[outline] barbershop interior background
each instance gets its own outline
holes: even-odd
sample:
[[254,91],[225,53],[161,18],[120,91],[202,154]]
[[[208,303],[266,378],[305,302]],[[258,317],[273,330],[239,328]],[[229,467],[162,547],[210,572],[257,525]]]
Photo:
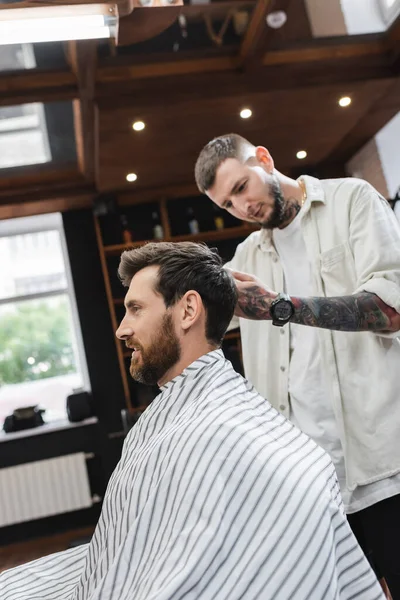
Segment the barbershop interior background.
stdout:
[[[108,480],[118,461],[126,434],[158,392],[129,378],[130,353],[114,334],[123,313],[124,289],[115,275],[121,251],[154,239],[203,241],[219,250],[225,262],[231,258],[237,245],[255,228],[215,208],[195,187],[193,168],[202,145],[218,134],[236,132],[257,144],[266,144],[281,171],[293,178],[306,174],[321,178],[353,176],[369,181],[390,203],[400,222],[400,0],[184,0],[183,5],[156,8],[150,20],[147,2],[119,20],[117,38],[50,41],[0,40],[0,425],[0,570],[89,540],[97,520]],[[229,331],[222,348],[237,370],[242,371],[239,331]],[[1,9],[14,3],[0,0]]]

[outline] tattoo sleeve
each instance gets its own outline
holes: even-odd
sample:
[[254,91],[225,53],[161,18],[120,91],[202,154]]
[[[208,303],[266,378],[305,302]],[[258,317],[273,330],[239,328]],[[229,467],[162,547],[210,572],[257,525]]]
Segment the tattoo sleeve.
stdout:
[[332,330],[347,331],[398,331],[400,327],[400,316],[393,308],[388,306],[375,294],[367,292],[361,292],[353,296],[331,297],[292,298],[295,308],[295,313],[290,322]]
[[[291,297],[292,301],[295,307],[295,312],[291,320],[292,323],[340,331],[378,331],[387,332],[400,330],[400,316],[395,309],[389,306],[373,293],[361,292],[355,295],[339,297],[315,297],[303,298]],[[269,308],[273,300],[274,296],[258,285],[253,285],[240,292],[238,306],[240,310],[239,316],[254,320],[271,320]]]
[[239,308],[238,316],[253,320],[268,320],[272,318],[269,312],[269,308],[274,296],[269,293],[263,288],[255,284],[240,290],[238,301],[238,310]]

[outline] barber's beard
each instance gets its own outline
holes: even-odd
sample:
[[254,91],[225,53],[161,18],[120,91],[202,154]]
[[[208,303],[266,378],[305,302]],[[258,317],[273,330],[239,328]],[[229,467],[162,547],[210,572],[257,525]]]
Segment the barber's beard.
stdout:
[[170,314],[165,314],[162,321],[161,327],[146,349],[140,348],[140,361],[132,359],[130,367],[130,373],[133,379],[141,383],[148,385],[154,385],[164,377],[165,373],[171,369],[179,360],[181,356],[181,347],[173,326],[172,318]]
[[273,175],[273,180],[268,184],[269,188],[269,195],[273,197],[274,202],[272,214],[270,215],[268,219],[261,223],[261,227],[264,229],[272,229],[280,227],[284,223],[285,219],[285,202],[284,198],[278,179]]

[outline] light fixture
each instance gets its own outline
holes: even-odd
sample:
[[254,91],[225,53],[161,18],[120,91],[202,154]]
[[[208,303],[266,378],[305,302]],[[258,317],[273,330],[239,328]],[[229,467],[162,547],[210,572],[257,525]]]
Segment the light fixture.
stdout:
[[305,150],[301,150],[297,152],[296,157],[301,160],[307,157],[307,152]]
[[115,36],[118,22],[116,10],[114,5],[100,4],[83,4],[72,6],[58,6],[6,9],[0,11],[0,45],[62,41],[86,39],[103,39]]
[[247,119],[251,117],[252,116],[252,112],[249,108],[245,108],[240,111],[240,117],[244,119]]
[[145,127],[145,123],[142,121],[135,121],[132,126],[132,128],[136,131],[142,131]]
[[127,173],[126,180],[129,182],[133,182],[137,180],[137,175],[134,173],[129,173],[128,175]]
[[350,105],[352,101],[350,97],[346,96],[341,98],[340,97],[339,102],[338,102],[341,107],[346,107]]
[[287,13],[281,10],[277,10],[270,13],[266,16],[266,22],[268,26],[274,29],[278,29],[282,27],[286,22],[287,20]]

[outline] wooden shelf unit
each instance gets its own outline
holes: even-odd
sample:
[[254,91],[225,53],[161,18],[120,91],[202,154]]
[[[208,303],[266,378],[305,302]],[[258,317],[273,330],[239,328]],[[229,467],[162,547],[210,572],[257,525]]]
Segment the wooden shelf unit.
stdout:
[[104,251],[106,256],[110,256],[120,254],[125,250],[133,249],[141,246],[149,242],[177,242],[188,241],[199,242],[218,241],[230,239],[241,236],[245,237],[255,229],[243,224],[243,226],[231,227],[221,230],[202,232],[195,234],[190,234],[175,236],[165,237],[161,240],[150,239],[133,242],[129,244],[121,244],[105,246]]
[[[247,223],[243,223],[237,226],[232,226],[219,230],[203,231],[196,234],[171,235],[171,228],[170,217],[168,213],[166,198],[153,200],[159,211],[161,222],[165,236],[162,240],[149,239],[139,240],[128,244],[122,243],[104,245],[103,241],[102,228],[98,217],[94,215],[95,229],[106,292],[113,330],[117,330],[119,323],[117,309],[123,309],[123,301],[124,290],[121,285],[121,297],[117,297],[113,292],[107,260],[111,257],[115,257],[119,255],[125,250],[136,248],[150,242],[168,241],[175,242],[183,241],[208,242],[216,242],[228,240],[244,239],[253,231],[258,229]],[[125,404],[129,412],[133,413],[144,408],[143,403],[132,398],[131,387],[129,381],[130,376],[125,362],[131,357],[131,351],[128,351],[123,343],[115,337],[115,344],[120,370],[124,393]],[[224,341],[232,343],[241,356],[240,334],[237,330],[226,334]],[[126,209],[126,202],[122,206],[117,203],[122,212]],[[133,201],[132,205],[139,206]]]

